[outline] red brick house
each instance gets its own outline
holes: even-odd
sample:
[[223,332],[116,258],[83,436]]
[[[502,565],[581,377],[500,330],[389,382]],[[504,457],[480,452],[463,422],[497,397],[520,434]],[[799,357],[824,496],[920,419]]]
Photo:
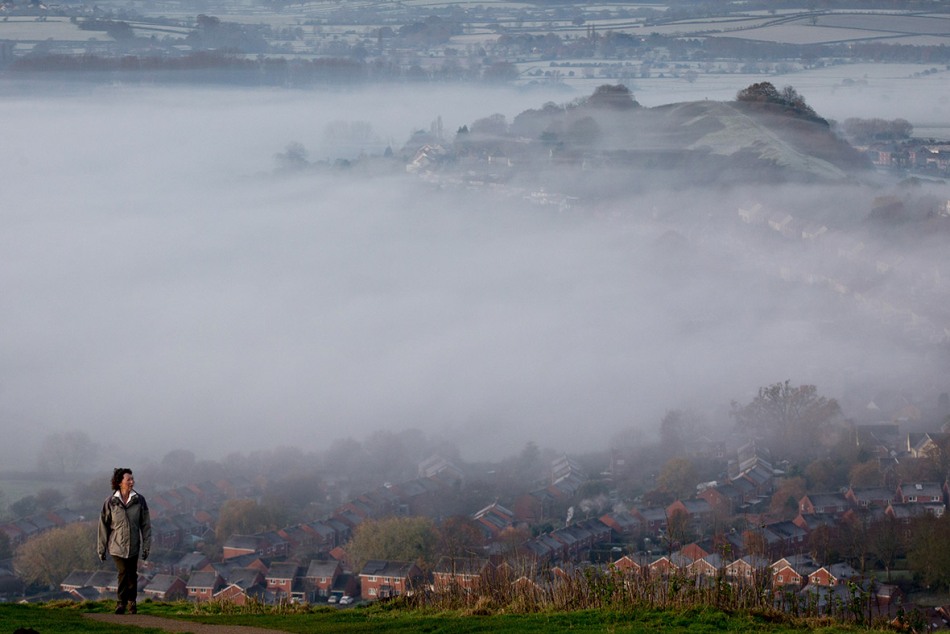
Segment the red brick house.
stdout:
[[724,563],[721,556],[715,553],[710,553],[691,562],[686,568],[686,572],[690,577],[702,579],[713,579],[718,577],[720,573],[724,571]]
[[937,504],[941,505],[945,503],[943,487],[939,483],[933,482],[923,482],[919,483],[904,483],[898,486],[896,496],[898,503],[911,504],[926,504],[928,505]]
[[649,564],[650,574],[664,577],[675,573],[679,573],[685,571],[688,565],[692,563],[691,559],[679,553],[673,553],[672,555],[659,557]]
[[[878,584],[875,589],[874,597],[874,601],[877,607],[884,607],[904,601],[904,595],[898,586],[890,584]],[[945,613],[943,616],[947,616]]]
[[717,485],[707,487],[696,496],[705,500],[711,505],[715,512],[725,515],[732,515],[735,511],[742,503],[742,492],[734,485],[730,483],[715,484]]
[[289,544],[289,549],[291,553],[299,552],[309,552],[313,551],[316,544],[316,534],[304,524],[299,524],[282,528],[276,531],[279,536]]
[[394,597],[406,594],[421,584],[423,576],[422,571],[416,563],[380,560],[370,560],[363,567],[359,573],[361,588],[361,596],[365,599],[374,600]]
[[215,570],[193,572],[189,577],[186,585],[186,589],[188,598],[197,602],[211,600],[224,584],[222,577]]
[[852,567],[843,563],[838,563],[827,566],[823,566],[808,576],[809,583],[818,586],[831,587],[845,584],[851,579],[858,576],[858,572]]
[[822,514],[840,516],[850,509],[851,505],[848,499],[843,495],[839,493],[815,493],[813,494],[807,494],[799,500],[799,512],[806,515],[813,514]]
[[712,549],[712,544],[708,542],[698,543],[700,542],[693,542],[682,547],[679,552],[693,561],[700,559],[714,552]]
[[892,490],[878,487],[866,488],[858,488],[850,487],[845,495],[851,504],[858,508],[866,509],[869,508],[884,508],[895,499],[895,492]]
[[181,557],[171,568],[170,573],[187,578],[193,571],[206,569],[210,562],[207,556],[199,552],[192,552]]
[[219,600],[230,601],[238,605],[244,605],[250,598],[272,603],[276,597],[272,592],[268,591],[265,585],[265,573],[254,567],[232,569],[225,580],[225,586],[214,595],[214,599]]
[[279,562],[271,565],[268,571],[265,575],[265,585],[267,589],[273,591],[278,599],[288,599],[292,594],[295,579],[298,578],[300,570],[298,564],[291,562]]
[[538,582],[526,575],[522,575],[512,582],[512,592],[517,596],[525,597],[535,601],[540,600],[543,591]]
[[328,556],[332,559],[340,562],[344,572],[352,572],[349,563],[349,558],[348,554],[342,546],[337,546],[329,551]]
[[780,559],[772,563],[770,566],[773,588],[787,588],[798,591],[809,582],[809,575],[815,572],[818,568],[811,558],[803,555],[797,555]]
[[263,555],[263,546],[259,537],[251,535],[232,535],[227,539],[223,545],[222,559],[227,560],[232,558],[250,554]]
[[612,541],[623,541],[640,534],[641,530],[640,522],[630,513],[623,511],[613,512],[602,515],[599,519],[602,523],[612,529]]
[[640,509],[633,509],[629,512],[642,524],[640,525],[644,527],[646,534],[653,536],[666,530],[667,518],[666,509],[657,507]]
[[510,510],[496,503],[493,503],[475,513],[471,518],[477,523],[488,539],[495,539],[506,529],[514,526],[514,513]]
[[635,575],[645,574],[649,569],[650,560],[647,557],[638,555],[625,555],[613,562],[613,566],[622,573],[637,576]]
[[341,544],[337,531],[328,523],[319,521],[302,525],[302,527],[313,535],[312,542],[313,547],[322,551],[327,551]]
[[236,568],[230,572],[225,580],[226,585],[213,596],[217,600],[231,601],[237,605],[244,605],[250,597],[263,598],[265,590],[264,583],[264,573],[256,568]]
[[264,591],[263,586],[254,586],[250,588],[245,588],[237,584],[229,584],[213,596],[214,600],[224,602],[228,602],[240,606],[247,604],[248,600],[254,598],[262,598]]
[[268,558],[272,558],[287,557],[290,552],[290,543],[285,539],[276,531],[268,531],[258,535],[259,539],[259,550],[258,554]]
[[772,553],[783,555],[790,553],[797,553],[802,551],[805,545],[808,534],[807,530],[796,524],[792,521],[787,520],[785,521],[773,522],[765,525],[763,532],[767,533],[771,536],[769,540]]
[[668,518],[673,517],[674,513],[683,513],[689,520],[690,525],[699,530],[708,525],[712,522],[714,508],[707,499],[700,498],[695,499],[676,500],[666,508],[666,514]]
[[87,587],[91,587],[89,580],[94,572],[87,570],[75,570],[59,583],[60,589],[65,592],[71,592],[80,588]]
[[183,532],[179,526],[169,519],[164,517],[159,517],[152,520],[152,531],[153,545],[160,548],[168,550],[173,550],[180,546],[183,542]]
[[329,560],[325,561],[317,560],[311,560],[304,577],[305,583],[310,593],[312,598],[326,598],[330,596],[331,592],[337,580],[343,571],[341,563],[336,560]]
[[185,581],[178,576],[166,574],[156,574],[143,589],[143,594],[155,600],[162,601],[174,601],[186,597],[188,593]]
[[[114,594],[117,590],[117,577],[114,571],[104,570],[100,570],[94,572],[87,581],[87,585],[94,588],[102,594]],[[147,581],[143,575],[139,575],[139,590]]]
[[769,567],[769,561],[762,557],[754,555],[747,555],[728,564],[725,568],[725,573],[728,578],[734,581],[743,582],[752,582],[760,576],[770,572]]
[[800,513],[791,521],[795,525],[809,533],[819,528],[824,527],[834,530],[838,524],[838,519],[836,516],[823,514],[804,514]]
[[433,587],[436,592],[444,592],[454,589],[460,589],[464,591],[474,591],[478,586],[491,572],[491,564],[487,559],[477,558],[460,558],[442,557],[433,570]]

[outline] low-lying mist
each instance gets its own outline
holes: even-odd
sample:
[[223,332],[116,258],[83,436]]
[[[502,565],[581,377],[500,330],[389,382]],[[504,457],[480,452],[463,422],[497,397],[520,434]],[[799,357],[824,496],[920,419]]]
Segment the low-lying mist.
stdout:
[[[278,174],[274,156],[292,142],[303,144],[312,160],[333,160],[354,149],[354,133],[362,134],[370,152],[401,144],[441,116],[446,134],[496,111],[510,117],[548,101],[567,101],[562,93],[500,91],[370,89],[346,93],[75,87],[65,94],[6,92],[0,98],[0,174],[0,418],[7,433],[0,457],[5,465],[32,467],[37,444],[47,433],[83,429],[101,446],[110,466],[184,447],[211,458],[260,447],[324,448],[337,438],[412,427],[455,441],[468,459],[511,454],[529,440],[561,450],[601,449],[618,430],[633,427],[653,432],[666,409],[690,406],[725,424],[730,400],[748,400],[760,386],[784,380],[817,385],[822,394],[841,400],[849,416],[885,386],[915,398],[937,398],[946,365],[941,347],[902,332],[852,296],[782,277],[780,271],[820,256],[766,237],[758,250],[736,236],[737,208],[755,203],[811,209],[831,227],[861,222],[878,192],[855,186],[674,191],[613,198],[595,209],[538,205],[517,192],[444,186],[405,173],[371,178],[342,168]],[[923,271],[945,269],[945,255],[936,250],[906,257]]]

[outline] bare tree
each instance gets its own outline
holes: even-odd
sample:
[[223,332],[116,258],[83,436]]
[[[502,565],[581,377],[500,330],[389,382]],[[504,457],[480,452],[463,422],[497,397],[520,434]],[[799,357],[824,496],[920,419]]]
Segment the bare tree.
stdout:
[[73,431],[53,433],[47,436],[43,441],[38,456],[38,467],[43,470],[64,474],[71,474],[89,470],[98,454],[98,448],[84,431],[74,430]]
[[233,535],[250,535],[260,532],[275,529],[283,520],[275,510],[252,499],[235,499],[226,501],[222,504],[215,533],[216,540],[221,544]]
[[740,427],[746,430],[763,436],[772,442],[773,452],[782,452],[794,458],[813,452],[822,439],[822,434],[842,412],[836,400],[818,395],[816,387],[812,385],[791,386],[789,381],[760,388],[757,397],[749,404],[741,406],[733,402],[733,415]]
[[78,523],[50,530],[28,541],[17,549],[14,559],[14,569],[27,584],[41,583],[52,588],[56,586],[71,572],[78,569],[92,569],[98,567],[98,559],[95,547],[95,526],[90,523]]
[[345,548],[351,563],[357,571],[370,559],[386,559],[431,564],[440,535],[431,519],[422,517],[394,517],[380,520],[367,520],[359,525]]

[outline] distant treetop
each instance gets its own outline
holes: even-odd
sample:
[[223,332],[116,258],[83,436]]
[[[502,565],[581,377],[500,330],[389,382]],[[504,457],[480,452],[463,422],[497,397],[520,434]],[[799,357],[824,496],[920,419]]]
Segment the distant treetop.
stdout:
[[619,84],[617,85],[602,85],[595,89],[594,93],[587,99],[586,103],[591,106],[624,110],[640,107],[640,104],[634,99],[630,90],[625,85]]
[[772,104],[777,105],[803,116],[820,121],[824,121],[812,108],[805,103],[805,99],[791,86],[784,87],[780,93],[771,82],[762,82],[753,84],[737,93],[736,99],[740,102]]

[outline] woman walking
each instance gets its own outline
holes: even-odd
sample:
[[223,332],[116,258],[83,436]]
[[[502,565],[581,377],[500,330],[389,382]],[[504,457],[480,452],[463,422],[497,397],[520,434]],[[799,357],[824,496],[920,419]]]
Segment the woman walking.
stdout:
[[118,581],[116,614],[135,614],[137,610],[136,604],[138,580],[137,570],[139,557],[147,560],[151,544],[151,530],[149,512],[145,498],[134,490],[134,476],[129,468],[115,468],[111,482],[113,493],[103,504],[98,529],[97,550],[100,560],[104,561],[107,553],[113,557],[117,571]]

